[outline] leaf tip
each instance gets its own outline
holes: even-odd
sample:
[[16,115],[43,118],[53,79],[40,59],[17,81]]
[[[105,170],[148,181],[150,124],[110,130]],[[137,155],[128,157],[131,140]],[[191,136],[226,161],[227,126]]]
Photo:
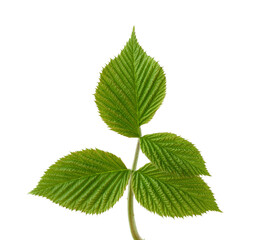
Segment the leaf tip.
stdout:
[[213,211],[219,212],[222,213],[224,212],[221,210],[216,202],[215,200],[215,202],[216,207]]
[[135,26],[133,26],[131,37],[132,38],[136,39],[137,41],[135,30]]
[[35,190],[37,188],[34,189],[29,192],[27,193],[31,195],[36,195]]
[[200,175],[207,176],[211,177],[211,175],[206,168],[205,168],[203,173]]

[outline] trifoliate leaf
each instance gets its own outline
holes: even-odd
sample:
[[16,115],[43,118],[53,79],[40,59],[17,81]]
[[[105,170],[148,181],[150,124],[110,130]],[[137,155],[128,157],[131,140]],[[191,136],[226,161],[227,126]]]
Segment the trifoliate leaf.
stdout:
[[206,168],[205,163],[200,153],[196,147],[191,143],[183,138],[171,133],[156,133],[154,134],[146,135],[140,138],[140,144],[142,150],[152,163],[153,163],[159,168],[165,171],[181,175],[193,176],[196,175],[209,175],[209,174]]
[[132,187],[137,201],[144,207],[150,211],[159,214],[160,216],[181,217],[197,215],[201,215],[208,211],[220,211],[216,203],[212,193],[206,183],[198,176],[184,176],[172,175],[169,173],[164,172],[155,167],[151,162],[134,173],[132,177]]
[[138,43],[134,29],[133,30],[131,37],[119,55],[108,63],[100,75],[100,81],[96,89],[95,98],[100,115],[105,123],[113,130],[127,137],[140,137],[140,126],[150,121],[162,102],[165,96],[166,86],[166,80],[163,70],[155,60],[147,55]]
[[110,153],[99,150],[87,149],[82,151],[74,152],[60,159],[47,170],[35,189],[29,193],[45,197],[62,206],[73,210],[77,210],[91,214],[99,214],[111,208],[120,198],[123,194],[129,180],[130,172],[121,160],[121,159]]

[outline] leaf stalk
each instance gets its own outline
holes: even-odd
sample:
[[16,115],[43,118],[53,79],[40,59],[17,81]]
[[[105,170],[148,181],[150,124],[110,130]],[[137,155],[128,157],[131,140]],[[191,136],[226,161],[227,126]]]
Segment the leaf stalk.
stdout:
[[128,216],[130,228],[131,233],[134,240],[143,240],[140,236],[137,229],[134,214],[134,209],[133,205],[134,199],[134,194],[132,188],[132,177],[136,169],[139,155],[140,147],[140,139],[138,139],[133,163],[132,168],[132,172],[129,180],[128,197]]

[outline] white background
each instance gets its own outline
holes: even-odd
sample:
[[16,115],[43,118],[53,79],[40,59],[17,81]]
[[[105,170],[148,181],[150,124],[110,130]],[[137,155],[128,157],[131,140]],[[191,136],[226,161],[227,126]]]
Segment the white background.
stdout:
[[[189,240],[211,239],[215,240],[254,239],[278,240],[277,219],[278,116],[277,112],[278,96],[278,1],[235,0],[231,1],[173,1],[91,1],[61,1],[57,0],[39,1],[25,1],[1,0],[0,5],[0,101],[1,107],[0,142],[0,190],[1,224],[0,239],[7,240],[14,239],[43,240],[78,239],[82,240],[99,239],[131,239],[127,218],[127,193],[110,211],[98,216],[69,211],[43,198],[27,195],[34,188],[46,169],[58,159],[72,151],[96,147],[113,153],[122,158],[127,166],[131,167],[137,139],[129,139],[109,130],[98,114],[93,95],[101,70],[109,60],[118,54],[129,38],[134,24],[139,42],[149,55],[154,57],[164,68],[167,80],[167,94],[163,104],[151,122],[141,128],[144,133],[173,132],[193,142],[200,149],[212,177],[204,178],[212,189],[223,213],[210,212],[200,217],[177,219],[161,218],[136,204],[135,213],[140,234],[147,240],[170,239]],[[139,166],[143,165],[148,160],[140,153]]]

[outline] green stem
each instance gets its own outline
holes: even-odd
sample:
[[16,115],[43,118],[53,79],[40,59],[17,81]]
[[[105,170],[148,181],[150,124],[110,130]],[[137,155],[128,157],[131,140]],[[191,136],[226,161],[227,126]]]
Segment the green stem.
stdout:
[[128,199],[128,216],[131,233],[134,240],[143,240],[140,236],[137,230],[136,224],[134,216],[134,211],[133,207],[134,195],[132,188],[132,176],[135,170],[136,170],[138,159],[140,147],[140,139],[138,139],[135,155],[133,164],[131,176],[129,180]]

